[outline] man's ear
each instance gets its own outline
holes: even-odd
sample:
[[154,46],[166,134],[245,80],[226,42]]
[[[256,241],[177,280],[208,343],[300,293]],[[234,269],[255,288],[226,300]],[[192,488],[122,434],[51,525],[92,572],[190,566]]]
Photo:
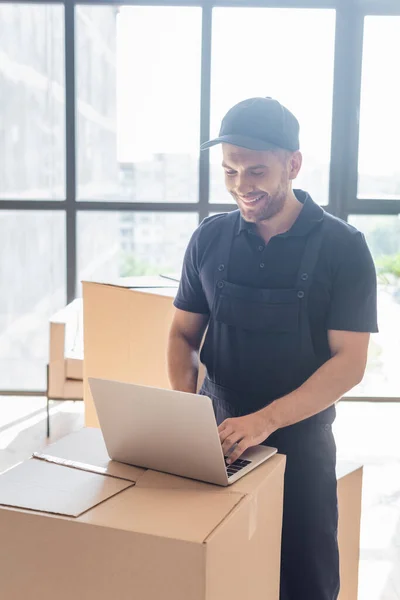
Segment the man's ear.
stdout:
[[300,151],[295,151],[297,152],[292,153],[289,160],[289,179],[292,180],[296,179],[300,171],[302,164],[302,155]]

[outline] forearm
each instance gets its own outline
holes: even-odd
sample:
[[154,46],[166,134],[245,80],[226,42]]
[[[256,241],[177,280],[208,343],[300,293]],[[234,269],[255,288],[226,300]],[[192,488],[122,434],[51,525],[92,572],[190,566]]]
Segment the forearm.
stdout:
[[347,354],[337,354],[320,367],[303,385],[291,393],[276,400],[261,411],[270,425],[272,432],[283,427],[292,425],[307,418],[311,417],[329,407],[339,400],[343,395],[361,381],[364,371],[365,365],[353,362]]
[[169,339],[168,350],[168,370],[169,378],[172,389],[192,393],[196,393],[199,367],[199,355],[198,348],[193,347],[182,335],[171,335]]

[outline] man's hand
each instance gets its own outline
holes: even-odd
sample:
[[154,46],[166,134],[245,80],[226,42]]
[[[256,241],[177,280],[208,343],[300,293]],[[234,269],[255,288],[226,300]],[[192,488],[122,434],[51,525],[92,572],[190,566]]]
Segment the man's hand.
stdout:
[[261,411],[241,417],[235,418],[228,418],[220,425],[218,429],[224,456],[228,455],[230,449],[236,444],[229,457],[227,462],[230,464],[239,458],[246,449],[261,443],[273,433],[273,429],[270,422],[263,413]]

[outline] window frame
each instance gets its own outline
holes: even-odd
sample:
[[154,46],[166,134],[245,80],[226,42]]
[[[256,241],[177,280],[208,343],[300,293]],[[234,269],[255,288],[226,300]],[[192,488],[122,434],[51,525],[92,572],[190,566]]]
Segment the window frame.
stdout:
[[[210,204],[209,183],[210,172],[208,152],[200,152],[198,198],[197,203],[158,203],[105,201],[100,198],[95,201],[77,201],[76,161],[75,28],[75,7],[80,5],[151,6],[171,6],[200,7],[202,11],[201,54],[200,120],[199,143],[209,139],[210,129],[212,12],[214,7],[247,7],[318,9],[334,9],[336,13],[332,110],[329,203],[324,209],[346,221],[350,215],[400,215],[400,200],[388,200],[377,198],[358,199],[357,194],[359,126],[364,18],[370,15],[400,15],[399,0],[175,0],[167,4],[162,0],[121,1],[99,0],[54,0],[50,2],[42,0],[23,0],[17,4],[60,4],[64,6],[65,82],[65,105],[66,191],[64,199],[55,201],[41,198],[26,200],[0,199],[0,210],[63,210],[66,217],[66,256],[65,273],[68,304],[76,297],[77,261],[77,211],[196,212],[199,222],[211,213],[224,212],[235,208],[234,204]],[[39,392],[3,392],[7,393],[25,395]],[[0,4],[9,3],[9,0],[0,0]]]

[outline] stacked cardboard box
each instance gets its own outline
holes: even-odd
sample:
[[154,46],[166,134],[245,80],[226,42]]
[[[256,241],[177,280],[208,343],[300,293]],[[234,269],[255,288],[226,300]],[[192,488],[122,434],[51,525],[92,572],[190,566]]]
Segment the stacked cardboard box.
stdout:
[[83,399],[83,320],[82,299],[77,299],[56,313],[50,320],[50,335],[48,377],[48,398],[53,399]]

